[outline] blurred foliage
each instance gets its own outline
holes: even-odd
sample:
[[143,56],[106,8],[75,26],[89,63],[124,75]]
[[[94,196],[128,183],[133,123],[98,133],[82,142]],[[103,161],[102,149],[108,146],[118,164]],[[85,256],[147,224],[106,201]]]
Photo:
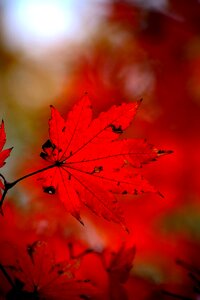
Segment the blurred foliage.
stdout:
[[[72,234],[92,245],[96,249],[115,248],[123,241],[130,245],[136,243],[136,270],[132,272],[131,282],[127,288],[133,300],[132,293],[138,293],[135,299],[151,299],[152,290],[157,295],[155,283],[166,284],[170,282],[181,285],[184,294],[185,278],[174,262],[177,257],[192,258],[194,264],[200,265],[198,252],[199,248],[200,218],[199,202],[200,198],[200,154],[199,123],[200,109],[200,38],[200,2],[196,0],[189,1],[169,0],[163,10],[141,5],[134,1],[109,0],[104,6],[106,18],[104,18],[97,29],[83,40],[66,41],[55,45],[39,56],[34,54],[34,48],[31,54],[7,45],[3,24],[0,20],[0,82],[1,116],[5,122],[8,146],[14,146],[14,150],[3,171],[8,178],[12,179],[40,166],[40,146],[47,137],[49,112],[49,104],[54,104],[65,117],[74,102],[79,100],[86,90],[88,92],[96,115],[114,104],[118,104],[124,101],[133,101],[143,98],[143,102],[134,123],[126,135],[130,137],[145,137],[159,148],[173,149],[175,153],[168,157],[164,157],[152,166],[145,166],[144,173],[166,198],[162,199],[154,195],[150,195],[123,200],[123,207],[131,232],[128,236],[115,225],[106,223],[84,211],[86,227],[82,228],[63,212],[63,207],[40,191],[35,179],[30,179],[16,187],[10,195],[9,201],[19,213],[18,220],[15,225],[19,231],[25,228],[44,238],[52,236],[63,239]],[[143,278],[137,289],[134,285],[134,276]],[[148,296],[142,292],[145,286],[149,292]]]

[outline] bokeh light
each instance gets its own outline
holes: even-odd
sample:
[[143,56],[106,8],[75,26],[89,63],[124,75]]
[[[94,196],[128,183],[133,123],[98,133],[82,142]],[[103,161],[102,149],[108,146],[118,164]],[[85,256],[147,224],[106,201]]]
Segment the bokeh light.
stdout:
[[27,47],[31,53],[31,47],[37,48],[33,51],[37,52],[38,48],[55,47],[56,44],[69,40],[75,40],[80,39],[88,34],[93,26],[98,23],[101,14],[97,13],[101,10],[101,5],[106,1],[93,1],[89,0],[83,1],[73,0],[24,0],[14,1],[10,0],[2,3],[3,13],[4,11],[3,19],[6,41],[11,46],[27,49]]

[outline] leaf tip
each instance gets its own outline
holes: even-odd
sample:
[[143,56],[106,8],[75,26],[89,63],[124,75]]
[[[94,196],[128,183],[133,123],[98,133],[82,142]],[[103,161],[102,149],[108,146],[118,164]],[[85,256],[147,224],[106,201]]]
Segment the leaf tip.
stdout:
[[79,222],[81,225],[85,226],[85,225],[80,216],[79,213],[72,213],[72,216],[76,218]]
[[52,105],[50,105],[50,109],[52,110],[56,108]]
[[160,149],[156,149],[157,155],[159,156],[171,154],[173,153],[173,150],[166,150]]
[[0,125],[0,129],[4,130],[5,125],[4,127],[4,122],[3,118]]

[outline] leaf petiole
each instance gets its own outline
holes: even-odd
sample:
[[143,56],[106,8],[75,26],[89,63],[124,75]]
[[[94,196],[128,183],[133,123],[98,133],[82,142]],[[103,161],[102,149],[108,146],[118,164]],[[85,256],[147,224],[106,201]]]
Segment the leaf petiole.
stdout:
[[9,190],[14,187],[17,183],[29,177],[33,176],[37,174],[45,171],[51,168],[58,166],[58,164],[57,162],[52,165],[50,165],[46,167],[35,171],[25,175],[12,182],[8,182],[2,174],[0,174],[0,176],[3,180],[4,184],[4,188],[3,193],[1,197],[0,204],[0,214],[3,215],[3,211],[2,209],[3,203],[5,199],[6,195],[8,191]]

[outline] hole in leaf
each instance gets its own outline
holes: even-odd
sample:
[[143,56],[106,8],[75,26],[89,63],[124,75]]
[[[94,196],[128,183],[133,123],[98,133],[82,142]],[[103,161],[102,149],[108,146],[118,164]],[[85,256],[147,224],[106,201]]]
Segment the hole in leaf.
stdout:
[[95,173],[101,173],[99,172],[103,171],[103,166],[95,166],[93,172],[92,170],[92,174]]
[[53,186],[49,186],[47,187],[43,187],[43,191],[46,193],[51,194],[55,194],[56,190]]

